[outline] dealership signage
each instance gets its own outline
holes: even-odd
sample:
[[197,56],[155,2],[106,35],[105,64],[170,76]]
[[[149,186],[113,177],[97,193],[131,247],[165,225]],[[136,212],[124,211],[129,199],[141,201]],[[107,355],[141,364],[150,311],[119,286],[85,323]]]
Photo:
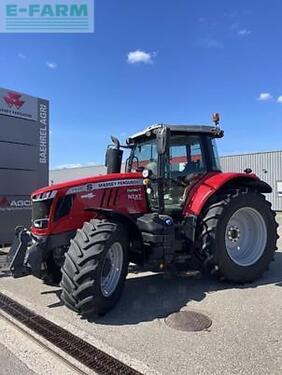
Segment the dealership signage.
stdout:
[[42,98],[37,98],[12,89],[0,88],[0,120],[1,136],[0,161],[0,244],[7,244],[11,243],[14,233],[14,227],[21,225],[28,228],[30,225],[32,213],[31,193],[39,188],[48,185],[49,157],[49,101]]
[[30,199],[20,199],[14,198],[12,199],[8,197],[3,196],[1,197],[0,198],[0,211],[9,211],[18,210],[31,209],[32,204]]
[[16,117],[34,121],[37,121],[38,117],[38,99],[28,95],[23,94],[13,91],[0,88],[0,115],[4,115],[12,117]]

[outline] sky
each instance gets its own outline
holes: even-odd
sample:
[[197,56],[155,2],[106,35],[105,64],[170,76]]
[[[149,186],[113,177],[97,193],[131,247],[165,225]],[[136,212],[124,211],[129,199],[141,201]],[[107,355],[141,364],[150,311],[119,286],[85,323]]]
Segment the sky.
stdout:
[[106,146],[110,143],[110,134],[123,139],[153,123],[188,124],[211,124],[211,114],[218,111],[221,115],[221,126],[225,132],[225,137],[218,142],[220,154],[225,155],[258,151],[282,149],[282,59],[281,36],[282,0],[177,0],[95,0],[95,34],[0,34],[1,43],[0,64],[0,86],[50,100],[50,152],[52,168],[103,163]]

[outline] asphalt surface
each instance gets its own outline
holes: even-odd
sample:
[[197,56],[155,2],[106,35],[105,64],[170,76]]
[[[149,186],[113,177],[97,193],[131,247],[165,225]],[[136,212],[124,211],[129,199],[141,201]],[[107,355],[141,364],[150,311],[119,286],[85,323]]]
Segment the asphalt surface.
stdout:
[[0,344],[0,363],[1,365],[0,370],[0,374],[3,375],[10,375],[21,374],[32,375],[35,373],[32,371],[20,360],[9,350],[3,345]]
[[[161,374],[272,374],[282,374],[282,344],[281,340],[282,324],[282,241],[279,239],[279,249],[269,269],[260,280],[252,284],[241,286],[218,282],[209,278],[200,278],[192,277],[167,279],[160,275],[148,273],[144,274],[129,274],[123,295],[117,306],[104,317],[90,322],[83,320],[74,313],[63,306],[60,300],[60,288],[48,287],[32,277],[15,280],[4,274],[0,275],[0,290],[7,294],[104,350],[135,367],[144,373],[157,372]],[[168,314],[180,311],[192,310],[204,313],[212,320],[212,326],[207,330],[199,332],[187,332],[177,331],[167,326],[164,321]],[[278,218],[281,224],[279,231],[282,237],[282,215]]]

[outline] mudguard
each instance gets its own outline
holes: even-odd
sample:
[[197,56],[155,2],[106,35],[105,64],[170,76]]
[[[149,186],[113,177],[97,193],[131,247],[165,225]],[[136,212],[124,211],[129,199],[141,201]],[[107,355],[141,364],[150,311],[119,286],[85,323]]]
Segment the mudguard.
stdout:
[[197,216],[200,214],[204,206],[210,197],[221,189],[225,186],[229,185],[233,187],[247,187],[255,189],[263,193],[268,193],[272,192],[271,186],[266,183],[258,178],[255,174],[237,173],[211,173],[207,175],[192,187],[188,194],[187,201],[183,212],[184,216],[194,215]]
[[117,211],[110,209],[100,208],[91,207],[93,208],[88,208],[84,210],[87,211],[91,211],[110,219],[116,220],[126,225],[129,230],[129,234],[132,235],[135,241],[140,242],[140,247],[142,243],[142,238],[141,233],[137,225],[136,220],[133,219],[133,217],[123,212]]

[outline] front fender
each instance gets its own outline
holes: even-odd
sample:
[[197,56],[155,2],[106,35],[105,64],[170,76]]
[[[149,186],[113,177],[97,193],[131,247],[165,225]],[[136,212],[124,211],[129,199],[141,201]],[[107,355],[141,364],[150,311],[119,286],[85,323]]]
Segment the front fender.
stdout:
[[255,174],[237,173],[212,173],[207,175],[196,184],[192,187],[188,195],[186,204],[184,210],[184,216],[194,215],[198,216],[201,212],[208,199],[215,194],[224,188],[250,188],[258,191],[262,193],[271,193],[272,189],[270,185],[259,179]]
[[137,227],[136,223],[133,218],[129,215],[125,213],[111,209],[96,207],[89,207],[91,208],[86,208],[85,211],[88,211],[96,213],[97,215],[101,215],[114,220],[122,222],[126,222],[129,224],[134,225]]
[[115,221],[122,224],[125,228],[132,244],[130,254],[130,261],[138,263],[143,263],[143,241],[141,233],[138,227],[136,222],[133,217],[125,213],[111,209],[91,207],[84,210],[93,212],[97,214],[97,216],[101,216],[107,219]]

